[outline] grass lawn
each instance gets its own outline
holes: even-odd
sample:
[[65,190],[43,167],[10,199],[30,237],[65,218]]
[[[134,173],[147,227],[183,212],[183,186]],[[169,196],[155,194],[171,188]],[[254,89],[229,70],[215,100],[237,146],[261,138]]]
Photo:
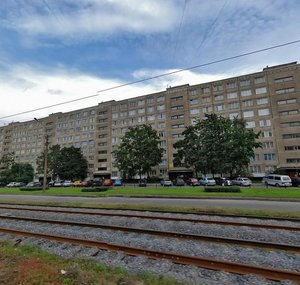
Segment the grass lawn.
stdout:
[[241,193],[212,193],[204,192],[204,187],[163,187],[159,186],[155,187],[150,186],[146,187],[113,187],[107,191],[103,192],[81,192],[81,188],[48,188],[44,194],[43,191],[20,191],[19,188],[0,188],[0,194],[30,195],[81,195],[85,196],[90,195],[95,196],[126,195],[156,195],[179,196],[193,196],[225,197],[229,197],[272,198],[296,198],[300,199],[300,188],[269,188],[257,186],[256,185],[250,188],[246,187],[241,188]]

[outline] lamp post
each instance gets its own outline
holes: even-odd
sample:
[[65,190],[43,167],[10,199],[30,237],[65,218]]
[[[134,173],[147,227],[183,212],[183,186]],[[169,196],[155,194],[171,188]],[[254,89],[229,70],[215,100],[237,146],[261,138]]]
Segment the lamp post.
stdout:
[[[49,144],[47,132],[46,128],[43,125],[45,134],[44,137],[44,167],[43,184],[43,192],[45,192],[47,187],[47,181],[48,163],[48,148]],[[34,118],[35,121],[42,125],[42,123],[36,118]]]

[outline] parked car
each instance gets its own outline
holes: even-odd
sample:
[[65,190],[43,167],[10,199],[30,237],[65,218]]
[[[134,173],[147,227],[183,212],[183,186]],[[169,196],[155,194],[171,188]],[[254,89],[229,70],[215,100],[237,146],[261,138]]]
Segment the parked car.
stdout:
[[92,187],[93,185],[93,181],[91,180],[86,180],[81,183],[81,187]]
[[55,186],[54,185],[55,181],[52,180],[48,182],[48,186],[51,187]]
[[199,180],[200,185],[207,186],[215,186],[216,184],[216,182],[214,178],[212,177],[204,177]]
[[42,186],[40,182],[36,181],[31,181],[33,182],[29,182],[25,187],[31,188],[32,187],[41,187]]
[[300,177],[293,177],[291,178],[292,184],[292,186],[296,187],[300,186]]
[[63,186],[63,182],[65,181],[59,180],[57,181],[55,181],[53,185],[53,187],[62,187]]
[[267,182],[267,180],[268,176],[264,176],[262,179],[262,183],[266,184]]
[[140,187],[146,187],[147,185],[147,181],[144,177],[143,179],[140,179],[138,185]]
[[122,180],[120,179],[116,179],[114,183],[114,186],[119,187],[117,186],[122,186]]
[[102,184],[104,186],[113,186],[113,181],[110,179],[105,179]]
[[216,177],[215,180],[216,181],[216,185],[226,186],[230,186],[232,185],[232,181],[228,178],[222,177]]
[[92,186],[102,186],[103,182],[102,178],[94,178],[92,181]]
[[180,178],[177,178],[174,182],[173,184],[176,186],[184,186],[185,184],[184,180]]
[[74,187],[74,183],[72,181],[68,180],[64,181],[62,186],[65,187]]
[[232,180],[232,182],[233,185],[245,186],[249,186],[249,188],[252,184],[252,181],[250,179],[243,177],[238,177]]
[[82,181],[81,180],[78,180],[74,181],[74,187],[82,187]]
[[266,183],[266,184],[278,187],[287,187],[292,186],[292,181],[290,177],[286,175],[271,174],[267,176]]
[[173,184],[171,180],[167,179],[163,179],[163,181],[162,179],[160,183],[162,187],[163,186],[166,187],[173,186]]
[[11,188],[16,187],[20,187],[25,186],[25,183],[21,182],[11,182],[5,186]]
[[194,186],[199,186],[200,184],[198,180],[198,179],[195,178],[191,178],[186,181],[187,185]]

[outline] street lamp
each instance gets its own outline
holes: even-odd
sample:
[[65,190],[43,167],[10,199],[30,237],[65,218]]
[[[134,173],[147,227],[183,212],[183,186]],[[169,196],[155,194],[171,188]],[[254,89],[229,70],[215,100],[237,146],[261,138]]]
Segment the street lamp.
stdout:
[[44,168],[43,185],[43,191],[44,193],[47,187],[47,181],[48,163],[48,148],[49,144],[47,132],[45,126],[36,118],[33,119],[44,127],[45,136],[44,139]]

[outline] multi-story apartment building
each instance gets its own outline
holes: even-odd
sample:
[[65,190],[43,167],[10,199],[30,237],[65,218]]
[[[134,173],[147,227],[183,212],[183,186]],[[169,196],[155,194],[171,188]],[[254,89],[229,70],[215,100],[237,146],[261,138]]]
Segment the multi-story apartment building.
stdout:
[[14,152],[16,162],[30,162],[36,169],[36,158],[42,153],[46,137],[51,145],[59,144],[63,147],[73,146],[80,147],[88,161],[89,169],[89,176],[100,176],[116,178],[120,176],[118,169],[114,168],[111,153],[118,145],[129,127],[144,124],[149,124],[156,130],[161,139],[161,145],[165,151],[160,165],[151,174],[158,177],[174,176],[192,171],[188,169],[180,168],[173,164],[174,149],[173,144],[182,138],[181,134],[185,127],[195,123],[196,119],[203,118],[206,113],[214,113],[231,118],[238,116],[247,121],[247,127],[261,132],[260,140],[263,147],[255,150],[255,154],[251,162],[249,171],[254,176],[263,176],[277,168],[289,170],[292,175],[298,175],[300,168],[300,95],[300,65],[295,62],[284,64],[265,68],[259,72],[191,86],[185,85],[168,88],[164,91],[119,101],[108,101],[92,107],[65,113],[56,113],[42,119],[25,122],[15,122],[0,128],[0,156],[9,152]]

